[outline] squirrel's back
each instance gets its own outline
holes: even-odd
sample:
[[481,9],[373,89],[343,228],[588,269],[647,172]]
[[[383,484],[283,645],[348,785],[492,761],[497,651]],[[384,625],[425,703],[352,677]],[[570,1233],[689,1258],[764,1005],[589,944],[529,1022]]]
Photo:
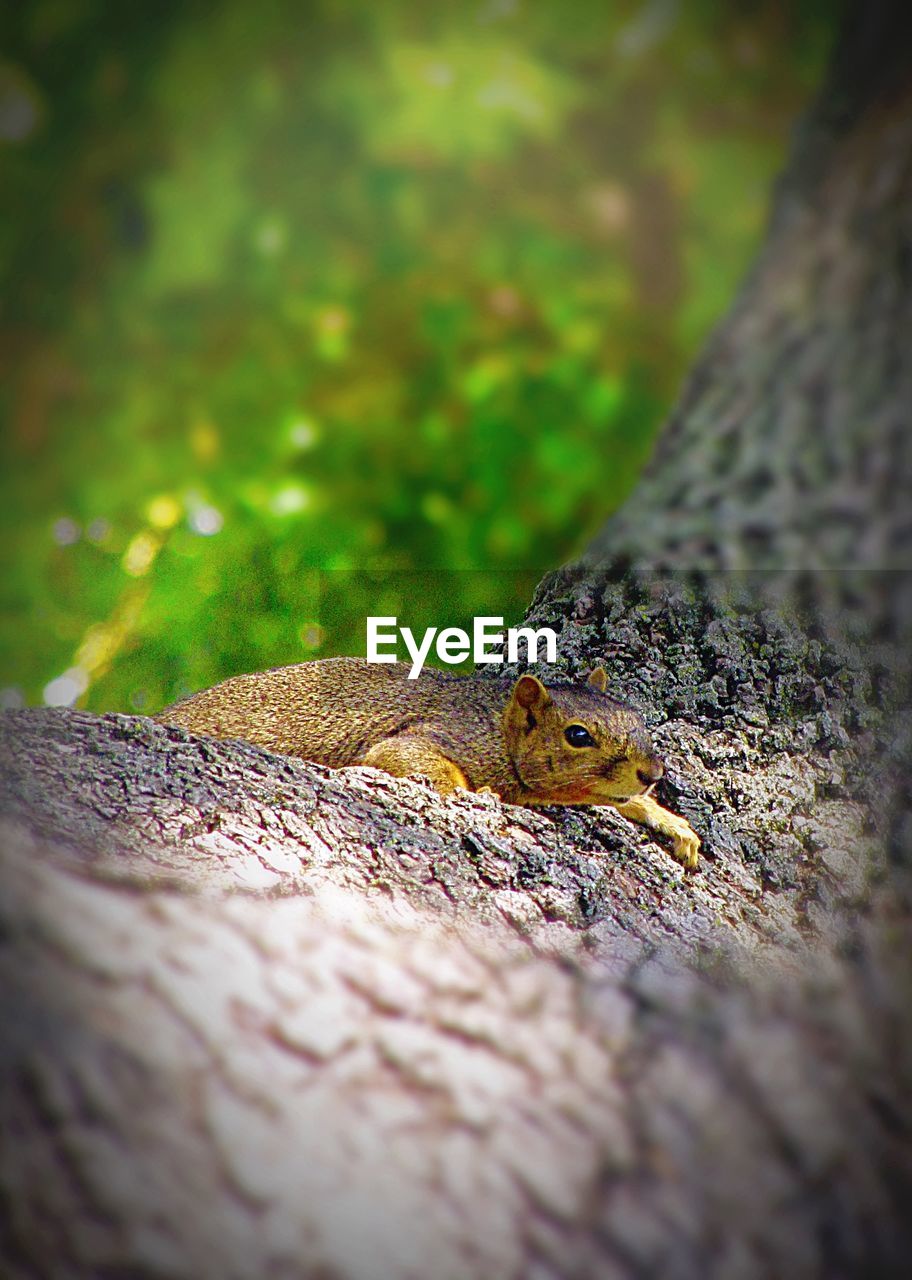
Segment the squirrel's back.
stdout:
[[374,664],[352,657],[336,657],[232,677],[159,712],[156,720],[219,739],[242,739],[274,751],[334,767],[357,764],[375,743],[411,728],[424,727],[445,735],[446,727],[456,728],[463,744],[470,740],[487,756],[499,745],[501,718],[511,682],[507,680],[462,678],[428,667],[417,680],[409,680],[406,663]]

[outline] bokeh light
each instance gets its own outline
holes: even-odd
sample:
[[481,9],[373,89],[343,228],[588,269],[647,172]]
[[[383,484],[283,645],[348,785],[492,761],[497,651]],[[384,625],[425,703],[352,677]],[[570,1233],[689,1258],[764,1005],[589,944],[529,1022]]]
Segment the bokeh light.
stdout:
[[145,710],[231,673],[338,652],[363,652],[365,615],[395,613],[406,626],[464,626],[474,613],[518,619],[539,575],[575,552],[630,490],[699,343],[724,310],[760,238],[771,180],[827,52],[836,15],[826,4],[525,3],[515,0],[432,5],[406,0],[354,5],[266,0],[142,7],[40,0],[10,9],[0,79],[0,163],[6,203],[2,227],[3,568],[0,681],[13,700]]

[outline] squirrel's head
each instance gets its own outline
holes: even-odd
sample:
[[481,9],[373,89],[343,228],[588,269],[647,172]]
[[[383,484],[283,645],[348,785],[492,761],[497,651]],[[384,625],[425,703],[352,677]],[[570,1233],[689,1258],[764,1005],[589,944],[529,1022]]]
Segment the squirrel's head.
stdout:
[[599,667],[583,685],[558,684],[547,687],[529,673],[516,680],[504,712],[504,730],[507,749],[521,782],[538,804],[580,804],[621,803],[648,790],[663,774],[663,766],[655,754],[644,721],[634,709],[604,693],[608,677]]

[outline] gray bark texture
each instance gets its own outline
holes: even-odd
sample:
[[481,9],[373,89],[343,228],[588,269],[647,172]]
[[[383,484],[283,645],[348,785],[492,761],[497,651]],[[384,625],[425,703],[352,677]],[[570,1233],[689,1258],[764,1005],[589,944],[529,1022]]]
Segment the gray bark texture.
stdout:
[[485,794],[440,798],[426,785],[359,769],[335,773],[240,744],[211,742],[135,717],[42,709],[8,713],[0,725],[0,1274],[11,1277],[321,1277],[608,1277],[833,1277],[909,1275],[912,1084],[908,675],[912,360],[912,22],[904,7],[883,1],[853,11],[820,100],[798,132],[762,252],[733,309],[705,350],[640,487],[580,560],[541,583],[528,618],[559,629],[560,675],[605,664],[615,690],[641,706],[669,765],[658,796],[691,821],[705,841],[700,870],[686,875],[659,844],[608,809],[520,810]]

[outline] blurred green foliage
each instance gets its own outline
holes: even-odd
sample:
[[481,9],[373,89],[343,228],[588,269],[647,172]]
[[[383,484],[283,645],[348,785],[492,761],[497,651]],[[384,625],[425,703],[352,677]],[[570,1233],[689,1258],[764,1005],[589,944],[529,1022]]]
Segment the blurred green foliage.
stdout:
[[392,613],[409,625],[462,625],[481,612],[517,621],[540,573],[575,552],[631,487],[695,348],[729,300],[761,234],[770,182],[783,156],[790,123],[815,83],[832,34],[833,5],[485,0],[427,4],[422,0],[269,0],[124,6],[93,0],[36,0],[7,12],[0,78],[3,477],[2,675],[4,701],[79,701],[98,709],[148,709],[228,674],[335,652],[364,652],[364,615]]

